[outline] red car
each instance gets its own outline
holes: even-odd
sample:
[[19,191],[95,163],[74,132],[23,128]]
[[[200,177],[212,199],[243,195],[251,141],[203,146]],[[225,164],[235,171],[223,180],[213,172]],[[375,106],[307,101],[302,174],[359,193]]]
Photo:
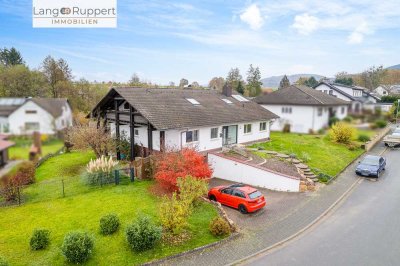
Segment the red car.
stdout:
[[240,212],[244,214],[250,212],[254,212],[264,207],[266,203],[264,196],[256,189],[246,185],[242,184],[235,184],[230,186],[218,186],[210,189],[208,193],[208,197],[210,200],[217,201],[224,205],[239,209]]

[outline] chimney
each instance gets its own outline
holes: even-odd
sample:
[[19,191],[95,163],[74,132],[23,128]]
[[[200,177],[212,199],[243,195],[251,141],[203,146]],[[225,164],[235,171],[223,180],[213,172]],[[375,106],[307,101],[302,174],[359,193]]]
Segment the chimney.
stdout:
[[225,83],[223,87],[222,94],[228,97],[231,97],[232,95],[232,86],[229,84]]

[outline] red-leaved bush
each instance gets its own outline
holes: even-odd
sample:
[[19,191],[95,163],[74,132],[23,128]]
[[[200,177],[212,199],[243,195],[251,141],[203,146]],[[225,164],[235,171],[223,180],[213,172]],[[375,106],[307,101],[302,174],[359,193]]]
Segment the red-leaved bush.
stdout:
[[8,174],[4,176],[0,179],[0,195],[7,201],[17,200],[18,194],[18,188],[35,182],[35,165],[31,162],[22,162],[18,167],[14,174]]
[[203,156],[194,150],[193,149],[185,148],[180,151],[176,151],[163,153],[158,155],[156,162],[155,177],[161,186],[170,191],[177,190],[177,178],[182,177],[191,176],[200,179],[208,179],[212,176],[212,171],[208,164],[205,160]]

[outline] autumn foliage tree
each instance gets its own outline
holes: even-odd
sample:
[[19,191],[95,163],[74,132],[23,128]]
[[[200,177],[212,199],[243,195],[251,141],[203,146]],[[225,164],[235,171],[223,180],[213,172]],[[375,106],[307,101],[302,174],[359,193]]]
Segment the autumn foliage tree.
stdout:
[[186,148],[184,150],[178,151],[169,152],[158,155],[156,164],[155,177],[161,186],[171,191],[177,190],[177,184],[178,178],[183,177],[190,176],[194,177],[198,179],[207,179],[211,177],[212,171],[202,155],[192,149]]

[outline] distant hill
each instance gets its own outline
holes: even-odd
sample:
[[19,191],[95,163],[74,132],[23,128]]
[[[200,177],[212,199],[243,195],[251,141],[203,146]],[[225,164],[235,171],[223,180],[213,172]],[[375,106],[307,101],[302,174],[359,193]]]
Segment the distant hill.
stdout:
[[391,69],[400,70],[400,64],[396,64],[398,65],[392,65],[394,66],[387,67],[387,69]]
[[[284,75],[280,75],[282,76],[272,76],[267,78],[261,79],[261,83],[262,82],[264,87],[272,88],[276,88],[279,87],[279,84]],[[313,76],[317,81],[324,77],[324,76],[319,75],[315,74],[295,74],[293,75],[287,75],[288,78],[291,84],[292,84],[298,80],[301,77],[309,78],[309,77]]]

